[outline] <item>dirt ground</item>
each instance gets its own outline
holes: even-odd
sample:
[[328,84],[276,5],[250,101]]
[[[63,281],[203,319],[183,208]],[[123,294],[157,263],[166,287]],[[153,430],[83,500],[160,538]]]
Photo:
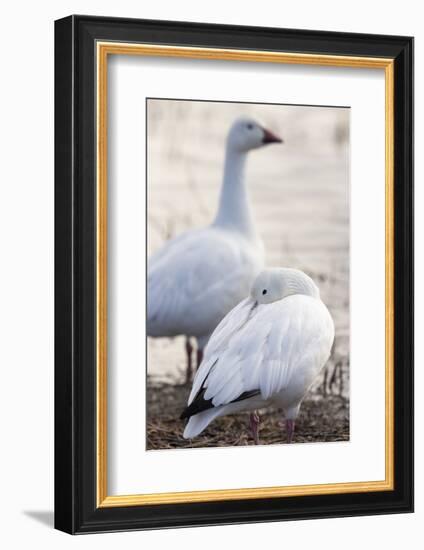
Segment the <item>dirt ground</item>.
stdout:
[[[218,418],[198,437],[190,441],[183,439],[184,421],[178,419],[185,405],[190,391],[190,386],[167,383],[156,384],[149,382],[147,413],[147,450],[165,449],[254,445],[248,427],[248,413],[244,413]],[[297,420],[293,443],[349,441],[349,402],[344,396],[329,394],[323,396],[323,385],[318,391],[306,397],[303,403]],[[286,442],[283,417],[277,410],[268,409],[261,414],[260,444],[280,444]]]

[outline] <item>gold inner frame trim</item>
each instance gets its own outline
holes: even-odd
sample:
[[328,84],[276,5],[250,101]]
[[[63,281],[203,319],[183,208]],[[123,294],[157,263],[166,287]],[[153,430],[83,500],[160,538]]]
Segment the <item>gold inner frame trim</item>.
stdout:
[[[360,57],[227,49],[155,45],[147,44],[97,41],[96,45],[97,63],[97,88],[96,92],[97,106],[97,193],[97,337],[96,346],[97,376],[97,507],[139,506],[153,504],[165,504],[298,496],[382,491],[394,490],[394,182],[394,60],[389,58]],[[373,481],[234,489],[108,496],[107,490],[107,82],[107,63],[109,55],[130,55],[274,63],[357,68],[385,69],[385,217],[385,351],[386,359],[385,370],[385,480]]]

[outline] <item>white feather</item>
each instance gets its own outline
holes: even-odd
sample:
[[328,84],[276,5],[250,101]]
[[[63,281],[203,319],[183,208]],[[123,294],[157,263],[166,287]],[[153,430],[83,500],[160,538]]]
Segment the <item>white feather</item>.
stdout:
[[204,430],[207,426],[215,417],[219,415],[219,409],[209,409],[191,417],[188,422],[185,428],[183,435],[184,438],[189,439],[195,437]]

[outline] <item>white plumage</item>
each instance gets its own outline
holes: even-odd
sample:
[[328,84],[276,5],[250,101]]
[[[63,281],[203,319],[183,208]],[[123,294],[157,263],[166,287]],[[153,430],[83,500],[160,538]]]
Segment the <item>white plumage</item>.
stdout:
[[[181,335],[197,337],[198,349],[202,351],[211,333],[226,314],[248,294],[252,282],[263,266],[264,258],[263,244],[257,233],[244,180],[244,169],[248,151],[281,140],[253,120],[241,119],[234,123],[228,135],[227,142],[223,182],[218,212],[213,223],[205,228],[189,231],[170,241],[149,259],[147,298],[147,335],[154,337],[170,337]],[[187,338],[188,369],[191,369],[191,347]]]
[[[255,281],[250,296],[245,299],[226,316],[214,331],[206,348],[203,362],[195,377],[187,408],[181,418],[189,418],[184,434],[185,439],[195,437],[216,417],[245,410],[251,411],[272,405],[282,408],[285,412],[289,442],[293,434],[294,424],[301,402],[314,380],[329,358],[334,338],[334,325],[329,312],[320,298],[319,291],[313,281],[303,272],[292,269],[276,268],[263,271]],[[251,426],[257,443],[257,418],[251,415]]]
[[148,276],[148,336],[172,336],[184,334],[201,338],[208,337],[221,320],[232,307],[248,294],[251,282],[257,274],[263,262],[263,255],[260,242],[252,241],[230,231],[211,226],[205,229],[189,232],[167,244],[159,253],[151,258]]

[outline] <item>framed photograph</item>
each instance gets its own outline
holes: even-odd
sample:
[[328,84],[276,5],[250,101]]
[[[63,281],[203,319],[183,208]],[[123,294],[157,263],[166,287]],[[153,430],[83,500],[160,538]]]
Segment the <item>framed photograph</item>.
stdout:
[[72,534],[111,531],[405,512],[413,510],[413,38],[405,37],[73,16],[55,22],[55,527]]

